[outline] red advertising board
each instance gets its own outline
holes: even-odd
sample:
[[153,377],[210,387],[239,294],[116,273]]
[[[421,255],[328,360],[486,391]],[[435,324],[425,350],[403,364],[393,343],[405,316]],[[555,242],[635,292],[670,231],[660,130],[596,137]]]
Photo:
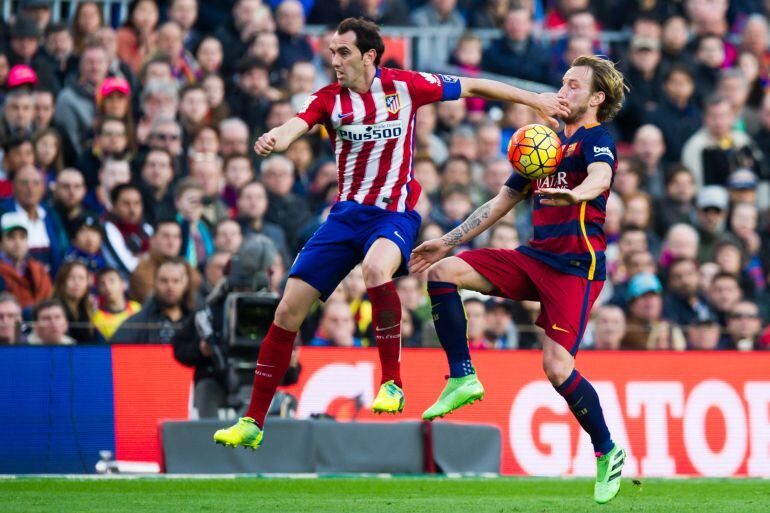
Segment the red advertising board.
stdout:
[[[770,476],[770,353],[628,352],[587,352],[579,354],[577,368],[591,381],[600,396],[606,418],[614,439],[629,450],[624,474],[646,476]],[[596,469],[589,437],[579,428],[564,402],[543,376],[539,351],[489,352],[477,352],[473,358],[487,393],[484,401],[457,411],[446,420],[488,423],[499,427],[503,436],[502,472],[506,474],[550,475],[593,475]],[[379,374],[376,350],[358,349],[302,348],[300,357],[303,367],[300,383],[286,389],[299,397],[298,416],[326,412],[344,420],[355,416],[358,421],[417,419],[441,392],[447,367],[441,350],[403,350],[402,367],[406,397],[405,412],[397,417],[377,417],[367,409],[377,390]]]

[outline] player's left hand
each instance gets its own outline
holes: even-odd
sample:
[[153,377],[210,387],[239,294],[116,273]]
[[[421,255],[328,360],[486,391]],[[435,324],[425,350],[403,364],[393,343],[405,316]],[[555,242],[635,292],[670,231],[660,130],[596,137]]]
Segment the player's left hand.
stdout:
[[559,123],[556,117],[568,117],[570,114],[569,102],[564,98],[559,98],[556,93],[539,93],[536,97],[532,107],[538,115],[548,122],[554,129],[558,129]]
[[579,202],[579,199],[577,195],[574,191],[568,189],[550,188],[540,188],[535,193],[541,196],[546,196],[540,199],[540,204],[551,206],[563,206],[575,204]]

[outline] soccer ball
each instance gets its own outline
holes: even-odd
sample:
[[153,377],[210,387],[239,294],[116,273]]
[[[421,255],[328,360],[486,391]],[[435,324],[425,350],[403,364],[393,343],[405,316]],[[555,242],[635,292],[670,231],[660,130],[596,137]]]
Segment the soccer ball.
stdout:
[[536,124],[531,124],[519,128],[511,137],[508,147],[508,159],[516,172],[528,179],[536,179],[554,173],[558,167],[562,156],[561,142],[556,133],[547,126]]

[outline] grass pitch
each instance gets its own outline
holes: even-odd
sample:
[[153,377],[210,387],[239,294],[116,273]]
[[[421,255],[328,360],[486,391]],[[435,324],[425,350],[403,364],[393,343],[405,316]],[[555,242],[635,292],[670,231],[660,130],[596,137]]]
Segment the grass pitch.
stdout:
[[619,496],[608,505],[598,506],[592,499],[592,481],[583,479],[483,478],[448,478],[426,477],[382,478],[365,477],[305,479],[242,477],[226,479],[171,479],[155,478],[125,479],[69,479],[24,477],[12,479],[0,479],[0,512],[28,513],[183,512],[335,513],[358,512],[408,513],[417,512],[508,513],[512,512],[565,513],[594,511],[631,512],[678,512],[767,513],[770,509],[770,481],[742,479],[738,480],[681,479],[674,480],[645,479],[639,484],[625,478]]

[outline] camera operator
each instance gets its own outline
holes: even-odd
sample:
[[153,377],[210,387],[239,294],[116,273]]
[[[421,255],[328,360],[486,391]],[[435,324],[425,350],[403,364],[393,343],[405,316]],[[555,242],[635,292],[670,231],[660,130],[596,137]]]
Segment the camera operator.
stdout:
[[[198,310],[193,318],[187,321],[172,340],[175,358],[184,365],[195,368],[194,379],[194,403],[200,418],[217,417],[219,407],[240,407],[228,398],[237,392],[237,381],[232,368],[229,341],[224,339],[226,317],[225,304],[229,294],[239,292],[257,292],[269,290],[269,270],[276,257],[276,249],[271,240],[262,235],[252,235],[245,238],[237,253],[233,255],[224,276],[208,295],[204,307]],[[300,368],[294,353],[288,370],[282,384],[291,384],[297,381]]]

